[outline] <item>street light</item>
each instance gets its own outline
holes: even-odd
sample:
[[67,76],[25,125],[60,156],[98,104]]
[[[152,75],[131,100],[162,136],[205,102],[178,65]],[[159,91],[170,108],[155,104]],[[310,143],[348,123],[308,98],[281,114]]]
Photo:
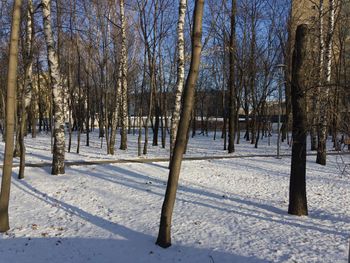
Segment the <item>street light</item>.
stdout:
[[282,106],[282,85],[284,82],[282,76],[283,78],[283,69],[287,66],[284,64],[279,64],[275,67],[279,69],[279,71],[278,92],[278,100],[279,104],[278,115],[278,131],[277,150],[277,159],[281,159],[280,154],[280,150],[281,132],[281,124]]

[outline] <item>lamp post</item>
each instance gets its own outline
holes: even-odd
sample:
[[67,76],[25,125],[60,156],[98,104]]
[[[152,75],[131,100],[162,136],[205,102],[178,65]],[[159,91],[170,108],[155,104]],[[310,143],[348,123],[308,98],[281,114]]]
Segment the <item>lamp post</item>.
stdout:
[[283,69],[287,66],[283,64],[279,64],[275,67],[279,69],[279,73],[278,90],[278,124],[277,129],[278,129],[277,148],[277,159],[281,159],[280,152],[281,131],[281,124],[282,106],[282,85],[284,82],[282,77],[283,75]]

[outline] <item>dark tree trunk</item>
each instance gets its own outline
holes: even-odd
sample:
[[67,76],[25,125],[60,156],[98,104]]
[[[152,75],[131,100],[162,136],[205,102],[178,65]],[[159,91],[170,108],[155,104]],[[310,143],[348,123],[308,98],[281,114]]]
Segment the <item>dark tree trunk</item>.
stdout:
[[292,153],[291,170],[290,183],[289,204],[288,213],[295,215],[308,215],[306,191],[306,149],[307,127],[306,96],[306,84],[305,74],[307,66],[307,53],[309,52],[308,45],[309,40],[308,35],[308,29],[307,25],[301,25],[297,27],[295,46],[293,55],[292,70],[292,101],[293,123],[293,138]]
[[155,124],[153,130],[153,141],[152,145],[154,146],[158,146],[158,137],[160,122],[160,108],[158,102],[156,102],[155,109]]
[[6,232],[9,228],[9,219],[8,212],[10,193],[11,177],[13,162],[14,131],[15,119],[15,106],[16,92],[17,76],[18,54],[18,45],[20,25],[21,10],[22,0],[15,0],[13,6],[13,11],[10,43],[9,62],[7,84],[6,114],[6,133],[4,159],[1,185],[0,204],[0,232]]
[[183,108],[179,124],[173,156],[170,166],[170,169],[167,186],[164,202],[162,208],[159,232],[156,244],[164,248],[171,246],[171,227],[172,215],[175,202],[177,188],[180,171],[184,150],[186,146],[186,135],[188,131],[190,122],[192,107],[193,109],[194,96],[200,62],[202,27],[202,23],[204,0],[196,0],[194,10],[192,44],[192,53],[190,71],[186,81],[184,92],[184,97]]
[[229,114],[228,145],[228,153],[233,153],[235,150],[234,146],[235,134],[235,126],[236,122],[235,118],[236,108],[235,101],[236,103],[235,77],[235,55],[236,43],[235,39],[236,29],[235,30],[236,24],[236,0],[232,0],[231,15],[231,24],[229,58],[229,70],[230,68],[229,77]]
[[192,112],[192,121],[191,119],[192,123],[192,136],[191,136],[192,138],[196,136],[196,113],[195,106]]
[[89,146],[90,140],[90,127],[89,123],[90,117],[90,88],[88,83],[87,86],[87,93],[86,97],[87,103],[87,107],[85,115],[86,119],[86,146]]
[[223,122],[222,137],[224,140],[224,147],[223,147],[226,152],[227,148],[227,120],[226,111],[225,109],[225,114],[223,118]]

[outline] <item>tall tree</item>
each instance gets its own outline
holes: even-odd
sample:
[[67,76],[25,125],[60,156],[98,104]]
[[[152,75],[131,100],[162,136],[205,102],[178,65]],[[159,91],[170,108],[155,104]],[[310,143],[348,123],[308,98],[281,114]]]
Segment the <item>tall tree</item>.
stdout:
[[20,26],[22,0],[15,0],[13,6],[12,23],[11,28],[10,43],[7,85],[6,114],[6,122],[5,147],[1,187],[0,200],[0,232],[6,232],[9,228],[9,219],[8,212],[11,181],[11,177],[13,161],[14,136],[15,116],[16,91],[17,79],[18,51],[18,45]]
[[230,94],[229,101],[229,129],[228,134],[229,138],[228,143],[228,152],[231,153],[235,152],[234,145],[235,134],[236,114],[236,109],[235,105],[236,100],[235,83],[235,67],[236,37],[236,0],[232,0],[231,13],[231,23],[229,53],[229,70],[230,68],[229,77],[229,90]]
[[121,54],[121,83],[122,87],[121,102],[121,139],[120,150],[127,150],[127,139],[128,117],[128,96],[127,73],[128,68],[127,59],[127,45],[126,28],[126,24],[124,4],[124,0],[120,0],[120,9],[121,31],[121,39],[122,37]]
[[331,82],[332,57],[333,40],[335,21],[335,11],[334,0],[329,0],[328,29],[327,31],[325,51],[325,59],[324,63],[325,69],[325,81],[322,86],[320,109],[319,135],[318,142],[317,155],[316,162],[322,165],[326,165],[326,150],[327,132],[328,124],[327,113],[327,109],[329,109],[329,86]]
[[166,191],[161,213],[159,232],[156,244],[164,248],[171,246],[171,224],[174,205],[175,204],[176,194],[183,155],[188,141],[186,140],[190,122],[191,114],[194,102],[194,96],[195,88],[198,76],[198,72],[200,64],[200,58],[202,47],[201,41],[202,33],[202,23],[204,4],[204,0],[196,0],[195,5],[193,18],[192,41],[192,51],[190,68],[185,87],[184,92],[183,111],[182,109],[172,160],[170,164],[170,169]]
[[26,125],[26,111],[30,105],[31,101],[32,87],[32,79],[33,57],[34,25],[33,15],[33,7],[32,0],[28,0],[27,14],[26,29],[25,52],[25,59],[24,57],[25,65],[25,79],[22,92],[21,105],[21,109],[20,114],[21,114],[19,138],[20,150],[20,163],[19,176],[18,174],[19,179],[24,178],[25,160],[25,150],[24,137]]
[[180,119],[181,101],[183,89],[185,73],[185,51],[184,32],[184,28],[185,18],[186,12],[187,0],[180,0],[179,5],[179,15],[177,27],[177,48],[178,52],[177,71],[177,78],[175,95],[175,99],[174,108],[172,114],[171,124],[170,139],[170,159],[171,159],[176,138],[179,120]]
[[65,156],[65,136],[64,127],[65,123],[64,119],[64,90],[60,72],[59,69],[57,53],[55,49],[55,45],[53,35],[51,23],[51,0],[42,0],[43,21],[44,27],[44,32],[47,48],[47,55],[50,74],[51,83],[53,99],[54,131],[54,137],[53,156],[52,169],[51,173],[54,175],[63,174],[65,173],[65,168],[64,164]]
[[307,60],[309,49],[309,34],[307,25],[304,24],[297,27],[295,44],[292,65],[292,102],[293,124],[293,138],[292,153],[289,200],[289,204],[288,213],[295,215],[308,215],[306,192],[306,148],[307,126],[306,96],[307,76],[308,58]]
[[321,0],[319,2],[319,26],[318,31],[319,47],[319,53],[318,62],[319,66],[318,79],[318,86],[313,95],[312,102],[312,107],[313,115],[311,131],[311,150],[317,150],[317,128],[319,124],[318,118],[319,116],[319,103],[318,99],[320,98],[321,88],[323,82],[324,76],[324,54],[325,50],[324,35],[324,2],[325,1]]

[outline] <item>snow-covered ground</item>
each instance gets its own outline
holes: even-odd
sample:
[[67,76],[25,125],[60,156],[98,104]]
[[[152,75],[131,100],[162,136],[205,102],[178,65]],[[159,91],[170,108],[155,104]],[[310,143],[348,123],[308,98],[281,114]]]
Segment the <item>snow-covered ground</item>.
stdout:
[[[160,213],[168,172],[166,162],[110,164],[91,166],[71,166],[66,168],[66,176],[50,176],[50,167],[38,168],[26,167],[26,179],[16,180],[18,168],[14,169],[10,208],[11,231],[0,235],[0,262],[56,263],[69,262],[205,262],[347,262],[350,227],[350,176],[340,172],[344,162],[350,164],[350,157],[329,156],[327,167],[314,164],[315,156],[309,156],[307,166],[307,185],[309,209],[309,217],[295,217],[287,214],[290,165],[290,158],[253,158],[189,161],[183,163],[173,220],[172,235],[173,246],[167,249],[160,248],[154,244],[158,231]],[[67,160],[89,160],[113,158],[127,159],[136,157],[136,136],[129,135],[130,144],[127,152],[117,151],[116,157],[106,157],[105,148],[101,149],[95,132],[92,137],[91,147],[84,147],[86,141],[82,140],[81,154],[67,154]],[[222,139],[213,141],[211,137],[197,136],[189,142],[188,155],[193,156],[226,154],[222,149]],[[41,135],[36,140],[27,139],[27,160],[31,162],[51,161],[49,136]],[[244,142],[236,147],[237,154],[276,153],[275,143],[268,147],[266,138],[257,150],[251,145]],[[149,157],[168,157],[168,150],[149,145]],[[290,154],[290,148],[283,143],[281,152]]]
[[[119,145],[120,141],[118,136],[115,148],[115,155],[107,155],[106,144],[106,140],[98,138],[98,131],[90,133],[90,146],[86,147],[86,134],[81,135],[80,153],[76,154],[77,144],[76,134],[73,135],[72,142],[71,152],[66,154],[66,161],[103,160],[128,159],[133,159],[137,158],[137,135],[128,134],[128,149],[125,151],[119,151]],[[187,151],[186,156],[227,156],[227,151],[223,151],[223,139],[221,139],[221,132],[218,131],[215,142],[213,139],[213,133],[210,133],[209,136],[198,135],[190,139]],[[51,141],[50,134],[40,133],[37,138],[33,139],[29,136],[25,138],[26,150],[26,162],[30,163],[51,162],[52,156],[50,152],[51,146]],[[276,145],[277,133],[271,137],[270,147],[267,138],[260,140],[257,150],[253,145],[241,138],[240,144],[235,145],[236,152],[230,155],[271,154],[276,154]],[[160,137],[158,141],[159,147],[152,147],[152,133],[150,133],[148,147],[148,154],[140,157],[141,159],[156,158],[160,157],[165,158],[169,157],[169,144],[168,146],[169,137],[167,137],[166,149],[161,148],[161,141]],[[291,154],[291,149],[286,142],[281,144],[281,154]],[[0,141],[0,160],[3,159],[4,144]],[[68,136],[66,136],[66,148],[68,148]],[[19,159],[15,158],[13,163],[19,163]],[[329,149],[331,149],[331,143],[329,143]],[[243,137],[243,131],[240,136]]]

